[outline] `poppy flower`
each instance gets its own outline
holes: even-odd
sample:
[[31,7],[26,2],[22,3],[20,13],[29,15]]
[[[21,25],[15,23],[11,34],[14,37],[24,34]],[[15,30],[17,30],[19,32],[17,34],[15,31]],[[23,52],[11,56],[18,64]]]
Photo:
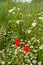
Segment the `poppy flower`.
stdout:
[[15,41],[16,46],[19,47],[20,45],[20,41],[21,40],[17,39]]
[[23,49],[26,53],[30,52],[30,47],[29,49],[28,45],[25,45]]

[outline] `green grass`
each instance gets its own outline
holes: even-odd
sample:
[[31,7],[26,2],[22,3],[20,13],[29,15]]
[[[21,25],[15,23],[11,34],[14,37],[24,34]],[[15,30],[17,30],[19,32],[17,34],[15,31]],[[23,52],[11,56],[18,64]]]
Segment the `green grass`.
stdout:
[[[31,63],[32,63],[32,65],[38,65],[38,62],[40,62],[41,61],[42,62],[41,65],[43,65],[43,50],[41,50],[39,49],[40,45],[42,45],[43,44],[43,19],[39,19],[39,17],[41,17],[41,16],[43,17],[43,2],[34,2],[30,4],[25,3],[23,4],[23,3],[13,3],[12,2],[9,4],[7,2],[4,2],[4,3],[0,3],[0,65],[2,65],[3,60],[5,62],[5,64],[3,64],[3,65],[23,65],[24,62],[24,65],[28,64],[27,65],[30,65],[30,63],[26,61],[28,61],[28,59],[30,60]],[[20,49],[22,49],[23,46],[24,46],[25,44],[28,44],[29,46],[30,47],[32,44],[33,48],[32,49],[30,48],[31,50],[30,54],[27,54],[28,57],[28,59],[26,60],[26,58],[24,56],[26,56],[26,54],[24,52],[19,52]],[[19,38],[21,40],[22,39],[23,40],[20,49],[16,48],[16,46],[15,46],[15,39]],[[36,59],[35,59],[37,62],[36,64],[32,63],[32,60],[34,60],[34,56],[36,56]],[[9,12],[10,9],[12,9],[13,7],[16,7],[16,9],[14,9],[14,11],[10,13]],[[32,25],[33,22],[35,22],[36,23],[36,26],[34,27]],[[15,51],[17,49],[19,50],[17,52],[19,52],[19,53],[18,53],[15,55]],[[27,30],[31,30],[31,32],[30,33],[26,32]],[[30,56],[31,55],[31,53],[33,54],[33,59],[31,60],[32,56]],[[18,23],[16,23],[19,19],[20,23],[19,24]],[[37,50],[37,52],[32,51],[35,49]],[[12,62],[10,64],[8,64],[8,62]],[[5,50],[2,52],[3,49]],[[27,42],[30,41],[30,43]],[[33,40],[32,38],[34,38]],[[23,44],[24,42],[25,44]],[[37,46],[37,49],[36,46]],[[9,55],[9,54],[11,54]],[[36,54],[38,54],[36,55]],[[20,9],[20,10],[19,9]],[[13,13],[14,13],[14,14]],[[39,14],[39,15],[38,14]],[[10,22],[9,22],[10,21]],[[26,41],[25,41],[26,40]]]

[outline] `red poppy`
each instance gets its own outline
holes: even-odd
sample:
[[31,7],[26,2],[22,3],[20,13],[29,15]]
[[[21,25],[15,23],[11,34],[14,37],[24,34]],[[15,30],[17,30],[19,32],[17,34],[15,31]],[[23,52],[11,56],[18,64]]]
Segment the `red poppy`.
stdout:
[[17,47],[21,46],[20,45],[20,40],[18,39],[17,38],[15,42]]
[[23,49],[26,53],[30,52],[30,47],[29,49],[28,45],[25,45]]

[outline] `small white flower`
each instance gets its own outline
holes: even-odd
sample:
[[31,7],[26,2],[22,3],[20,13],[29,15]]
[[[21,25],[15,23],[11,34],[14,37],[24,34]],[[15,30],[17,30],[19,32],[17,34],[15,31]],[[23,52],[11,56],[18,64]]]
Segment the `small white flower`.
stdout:
[[30,52],[30,56],[33,56],[32,52],[31,54]]
[[36,22],[36,20],[33,21]]
[[24,62],[23,65],[25,65]]
[[12,12],[12,14],[15,14],[15,12]]
[[23,50],[20,49],[19,51],[21,52]]
[[24,41],[27,42],[27,40]]
[[28,61],[29,62],[30,62],[29,58]]
[[14,45],[11,46],[14,47]]
[[16,9],[16,7],[13,7],[13,9]]
[[0,52],[1,53],[2,53],[1,49]]
[[23,40],[24,39],[21,39],[21,43]]
[[15,49],[14,54],[16,55],[18,51],[16,50],[18,49]]
[[28,65],[27,63],[26,65]]
[[5,61],[1,61],[1,64],[4,65],[5,63]]
[[34,47],[37,48],[38,48],[38,46]]
[[40,17],[38,18],[43,20],[43,17]]
[[21,12],[20,14],[22,14]]
[[30,14],[28,14],[28,16],[33,16]]
[[18,24],[21,22],[18,20],[15,22]]
[[41,50],[43,49],[43,44],[38,48]]
[[2,49],[1,51],[0,49],[0,53],[4,53],[4,49]]
[[38,57],[36,56],[33,58],[36,59]]
[[41,43],[39,42],[41,41],[37,40],[38,43]]
[[29,59],[33,60],[33,56]]
[[8,62],[8,65],[12,63],[10,62]]
[[17,8],[17,10],[20,10],[20,8]]
[[8,22],[12,22],[10,19]]
[[38,15],[41,15],[41,13],[38,13]]
[[30,47],[31,48],[33,48],[32,44]]
[[30,41],[27,42],[30,43]]
[[31,30],[27,30],[27,33],[31,33]]
[[39,60],[38,65],[41,65],[41,61],[40,62]]
[[32,26],[35,27],[37,23],[35,21],[34,23],[33,21]]
[[14,9],[10,9],[9,12],[10,13],[14,11]]
[[35,50],[32,51],[37,52],[38,50],[33,49]]
[[35,38],[36,37],[32,37],[31,40],[34,40]]
[[32,63],[36,64],[37,60],[33,60]]
[[33,65],[31,62],[30,65]]

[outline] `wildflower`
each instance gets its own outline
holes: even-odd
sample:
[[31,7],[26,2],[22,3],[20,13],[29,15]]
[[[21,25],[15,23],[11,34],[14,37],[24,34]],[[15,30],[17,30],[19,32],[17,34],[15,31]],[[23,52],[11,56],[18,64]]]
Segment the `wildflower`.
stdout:
[[15,12],[12,12],[12,14],[15,14]]
[[41,15],[41,13],[38,13],[38,15]]
[[33,60],[32,63],[36,64],[37,61],[35,60]]
[[32,44],[30,47],[31,48],[33,48]]
[[31,14],[28,14],[28,16],[31,16]]
[[41,61],[40,62],[39,60],[38,65],[41,65]]
[[17,10],[20,10],[20,8],[17,8]]
[[43,17],[39,17],[40,21],[42,19],[43,21]]
[[31,30],[27,30],[27,33],[31,33]]
[[21,46],[20,45],[20,40],[18,39],[17,38],[15,42],[17,47]]
[[10,19],[8,22],[12,22]]
[[30,52],[30,49],[27,44],[26,46],[25,44],[24,48],[23,48],[26,53]]
[[18,24],[21,22],[18,20],[15,22]]
[[13,7],[13,9],[16,9],[16,7]]
[[43,44],[38,48],[41,50],[43,49]]
[[14,47],[14,45],[11,46]]
[[16,48],[14,54],[16,55],[18,51]]
[[34,28],[36,26],[36,22],[33,22],[32,25]]
[[21,12],[20,14],[22,14]]
[[13,12],[14,9],[11,9],[10,8],[9,13]]
[[5,64],[5,61],[4,61],[0,59],[0,63],[3,65]]
[[33,65],[31,62],[30,65]]
[[35,50],[32,51],[37,52],[38,50],[33,49]]
[[10,63],[12,62],[8,62],[8,65],[12,64]]

